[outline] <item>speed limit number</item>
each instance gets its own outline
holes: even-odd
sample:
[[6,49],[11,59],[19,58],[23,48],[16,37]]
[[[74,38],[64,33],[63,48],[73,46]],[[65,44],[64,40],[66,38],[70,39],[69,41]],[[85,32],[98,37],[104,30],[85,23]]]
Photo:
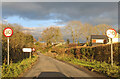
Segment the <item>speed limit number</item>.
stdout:
[[9,37],[13,35],[13,30],[9,27],[5,28],[5,30],[4,28],[3,33],[5,37]]
[[109,28],[106,32],[107,36],[110,38],[114,38],[115,37],[117,33],[116,30],[111,28],[110,30]]

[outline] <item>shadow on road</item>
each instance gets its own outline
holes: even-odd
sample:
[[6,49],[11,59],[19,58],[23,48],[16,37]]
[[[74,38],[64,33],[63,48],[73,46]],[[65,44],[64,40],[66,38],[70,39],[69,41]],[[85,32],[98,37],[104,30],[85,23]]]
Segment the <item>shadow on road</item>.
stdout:
[[63,74],[59,72],[41,72],[39,76],[37,77],[32,78],[35,79],[71,79],[69,78]]
[[34,77],[31,79],[108,79],[110,78],[100,77],[68,77],[63,74],[60,72],[41,72],[39,76],[38,77]]
[[59,72],[44,72],[40,73],[39,77],[67,77],[65,75]]

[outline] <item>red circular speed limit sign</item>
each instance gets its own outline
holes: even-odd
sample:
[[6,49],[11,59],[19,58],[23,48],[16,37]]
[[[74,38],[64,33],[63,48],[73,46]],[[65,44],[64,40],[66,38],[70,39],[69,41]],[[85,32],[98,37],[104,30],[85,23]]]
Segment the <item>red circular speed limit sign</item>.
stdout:
[[110,38],[114,38],[115,37],[117,33],[116,30],[111,28],[110,30],[109,28],[106,32],[107,36]]
[[32,51],[35,52],[35,48],[33,48]]
[[3,33],[5,37],[9,37],[13,35],[13,30],[9,27],[5,28],[5,30],[4,28]]

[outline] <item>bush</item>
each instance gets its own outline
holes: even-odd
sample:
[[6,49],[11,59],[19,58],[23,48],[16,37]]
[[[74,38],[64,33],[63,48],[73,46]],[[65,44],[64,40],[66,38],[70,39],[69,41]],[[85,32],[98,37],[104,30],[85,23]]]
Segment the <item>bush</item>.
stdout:
[[25,59],[20,62],[16,63],[10,63],[10,65],[9,66],[4,63],[3,62],[2,69],[2,78],[9,77],[18,77],[22,72],[23,74],[24,70],[28,68],[29,66],[30,68],[30,65],[36,61],[38,57],[37,54],[36,56],[32,56],[31,60],[30,58]]
[[[29,34],[21,32],[22,27],[19,25],[13,24],[9,24],[9,27],[13,29],[14,32],[12,36],[10,37],[9,38],[10,43],[8,44],[10,44],[9,48],[10,52],[9,50],[10,56],[10,61],[12,58],[13,62],[16,62],[21,61],[25,58],[28,58],[29,56],[29,54],[27,53],[23,53],[22,48],[27,47],[27,48],[30,47],[32,48],[33,44],[33,36]],[[3,55],[2,59],[4,62],[4,60],[7,56],[7,39],[2,33],[2,57]],[[7,26],[4,24],[2,24],[2,30],[4,30]]]
[[67,38],[67,44],[71,43],[70,42],[69,38],[68,40]]
[[83,66],[91,71],[93,71],[97,72],[102,73],[110,77],[119,77],[120,76],[119,72],[120,70],[120,66],[116,66],[115,64],[112,66],[109,64],[105,62],[95,61],[97,60],[86,59],[88,60],[84,59],[80,59],[74,58],[69,55],[63,54],[65,55],[60,55],[56,57],[57,59],[65,61],[76,65]]
[[[80,59],[84,58],[95,59],[95,60],[103,62],[104,61],[108,63],[110,63],[111,49],[110,45],[101,45],[97,46],[93,46],[89,47],[91,46],[78,48],[77,47],[71,48],[66,50],[67,55],[68,54],[72,53],[71,54],[75,55],[76,58],[80,58]],[[120,51],[119,53],[120,49],[120,43],[117,43],[113,44],[114,58],[114,63],[118,65],[120,65]],[[74,49],[74,51],[70,51],[73,50]]]

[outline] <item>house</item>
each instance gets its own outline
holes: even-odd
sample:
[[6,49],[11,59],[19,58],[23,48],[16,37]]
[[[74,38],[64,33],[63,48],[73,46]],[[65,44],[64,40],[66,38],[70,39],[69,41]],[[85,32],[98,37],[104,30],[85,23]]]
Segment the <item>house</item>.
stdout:
[[105,35],[91,35],[91,40],[90,38],[92,46],[95,45],[103,44],[107,44],[109,40],[108,41],[108,37]]

